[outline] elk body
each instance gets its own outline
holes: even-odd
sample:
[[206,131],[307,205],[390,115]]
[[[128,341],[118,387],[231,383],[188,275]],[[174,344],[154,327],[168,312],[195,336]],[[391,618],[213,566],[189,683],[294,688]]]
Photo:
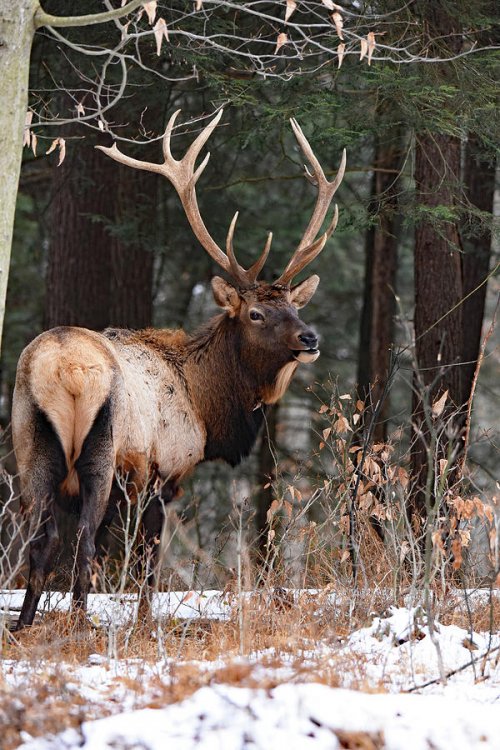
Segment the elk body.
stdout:
[[142,520],[145,544],[154,547],[153,540],[161,534],[164,502],[174,496],[181,479],[203,460],[222,459],[234,466],[250,452],[263,419],[265,405],[278,401],[286,390],[299,363],[313,361],[319,356],[317,335],[298,317],[298,310],[310,300],[320,279],[315,275],[293,287],[290,281],[321,251],[337,222],[337,208],[329,228],[316,239],[345,168],[345,152],[336,179],[329,183],[297,123],[292,121],[293,130],[314,173],[305,173],[318,189],[317,204],[303,238],[281,277],[273,284],[257,281],[270,249],[271,234],[258,261],[247,271],[236,260],[232,244],[237,214],[232,221],[224,253],[209,235],[198,210],[195,185],[210,155],[195,169],[196,158],[222,116],[221,111],[199,135],[180,162],[173,159],[169,144],[177,113],[170,120],[163,140],[164,164],[136,161],[113,148],[100,148],[117,161],[132,167],[162,173],[175,187],[196,237],[232,281],[212,278],[213,297],[223,311],[192,335],[180,330],[106,330],[101,334],[83,328],[59,327],[42,334],[24,349],[18,365],[12,412],[13,441],[21,482],[22,506],[32,523],[29,581],[17,628],[31,624],[59,543],[53,504],[78,495],[80,509],[73,602],[85,609],[97,541],[111,519],[117,475],[123,476],[135,492],[148,491],[150,498]]

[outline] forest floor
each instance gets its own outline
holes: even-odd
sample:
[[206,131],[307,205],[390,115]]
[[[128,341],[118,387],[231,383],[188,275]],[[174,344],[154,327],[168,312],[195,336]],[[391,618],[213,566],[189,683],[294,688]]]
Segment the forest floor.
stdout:
[[[392,606],[390,592],[364,592],[348,598],[329,591],[292,591],[280,589],[269,593],[178,592],[155,595],[151,609],[138,608],[135,596],[91,595],[87,619],[68,616],[69,597],[53,593],[41,601],[41,614],[31,629],[4,636],[0,675],[0,745],[3,750],[145,750],[235,749],[284,747],[288,750],[327,749],[392,750],[498,750],[500,746],[500,597],[497,592],[441,592],[434,602],[432,622],[421,606],[411,606],[408,595]],[[0,592],[0,608],[8,618],[19,610],[24,591]]]

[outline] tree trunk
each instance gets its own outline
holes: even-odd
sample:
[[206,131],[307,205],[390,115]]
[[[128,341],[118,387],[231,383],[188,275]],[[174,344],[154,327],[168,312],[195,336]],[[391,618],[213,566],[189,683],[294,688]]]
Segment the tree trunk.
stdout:
[[154,216],[154,192],[158,184],[157,177],[146,172],[125,168],[118,170],[114,164],[114,181],[118,183],[114,195],[114,223],[111,245],[111,269],[112,273],[109,321],[111,325],[132,328],[143,328],[152,325],[152,294],[154,253],[147,245],[147,239],[151,233],[150,229]]
[[2,199],[0,203],[0,348],[4,317],[17,191],[22,158],[23,138],[25,121],[28,105],[29,68],[31,47],[35,30],[34,15],[39,5],[38,0],[0,0],[0,65],[2,80],[2,105],[0,109],[0,132],[2,136],[2,146],[0,150],[0,173],[2,177]]
[[92,146],[85,145],[72,149],[61,166],[54,170],[53,197],[51,208],[51,232],[48,263],[45,310],[45,328],[63,325],[75,325],[97,330],[105,328],[110,323],[111,273],[111,239],[108,225],[112,217],[113,201],[112,180],[116,178],[116,170]]
[[[462,257],[463,289],[464,297],[479,287],[463,304],[463,334],[462,403],[468,402],[470,396],[473,379],[481,341],[481,334],[487,285],[483,282],[488,275],[491,252],[491,226],[483,220],[473,216],[468,227],[463,226],[461,234],[464,253]],[[495,184],[495,160],[482,154],[479,139],[471,132],[468,138],[465,152],[464,181],[468,199],[472,207],[489,214],[493,215],[493,208]]]
[[372,180],[370,213],[377,222],[367,230],[365,246],[365,273],[363,307],[361,319],[359,352],[358,357],[358,384],[361,398],[368,404],[364,411],[363,428],[366,429],[378,404],[378,413],[373,435],[374,442],[384,442],[387,437],[387,418],[389,402],[387,398],[379,404],[387,381],[391,357],[391,346],[393,342],[395,302],[394,292],[397,261],[397,209],[398,175],[401,159],[401,133],[399,128],[390,143],[385,143],[377,138],[375,149],[375,169]]
[[[462,419],[460,412],[462,401],[461,369],[462,345],[462,307],[458,304],[462,298],[461,262],[458,229],[452,217],[443,222],[441,213],[452,208],[460,174],[460,144],[457,138],[435,133],[423,133],[417,136],[415,160],[415,178],[420,204],[429,215],[418,222],[415,233],[415,314],[414,321],[417,374],[414,380],[413,421],[414,429],[412,463],[414,490],[410,502],[410,513],[424,519],[426,514],[426,485],[430,471],[428,452],[431,441],[428,407],[447,389],[448,397],[441,419],[445,419],[455,411],[456,417],[450,422],[460,429]],[[440,455],[446,457],[450,430],[441,436]]]

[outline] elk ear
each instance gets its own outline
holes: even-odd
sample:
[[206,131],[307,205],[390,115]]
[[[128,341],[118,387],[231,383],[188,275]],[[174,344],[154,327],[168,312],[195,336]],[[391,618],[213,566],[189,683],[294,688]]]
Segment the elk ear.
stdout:
[[304,281],[293,287],[290,292],[291,302],[296,308],[300,309],[307,304],[315,293],[320,280],[319,276],[313,275]]
[[225,309],[229,313],[230,317],[235,317],[239,310],[241,302],[238,292],[235,287],[220,277],[216,276],[212,278],[211,282],[214,298],[217,305]]

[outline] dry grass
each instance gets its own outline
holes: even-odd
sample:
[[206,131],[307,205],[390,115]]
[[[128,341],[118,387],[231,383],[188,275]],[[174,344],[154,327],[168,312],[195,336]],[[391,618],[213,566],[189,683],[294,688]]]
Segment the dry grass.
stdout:
[[[233,594],[234,616],[226,621],[199,618],[187,621],[172,618],[163,620],[159,635],[158,626],[144,609],[138,624],[117,629],[114,654],[128,663],[120,674],[111,675],[101,700],[83,700],[75,684],[75,667],[94,663],[88,658],[97,654],[104,658],[102,664],[106,668],[110,634],[106,627],[94,628],[86,620],[66,613],[49,612],[34,626],[3,640],[4,669],[0,677],[0,732],[3,750],[15,750],[25,731],[33,736],[59,732],[68,727],[77,727],[85,720],[103,717],[120,708],[120,701],[114,704],[113,691],[122,688],[134,697],[137,707],[159,708],[186,698],[203,686],[220,683],[269,690],[282,683],[317,682],[333,687],[344,686],[348,674],[350,687],[369,692],[385,692],[384,682],[374,685],[369,670],[369,658],[356,653],[349,653],[342,646],[348,633],[370,623],[374,614],[383,615],[391,605],[396,603],[389,589],[367,590],[353,599],[353,590],[335,594],[330,590],[294,593],[277,588],[245,595],[243,602],[243,632],[237,610],[238,596]],[[461,593],[435,589],[436,612],[443,623],[470,627],[470,620]],[[496,629],[500,621],[500,600],[494,598],[490,609],[487,598],[471,600],[472,623],[476,629],[489,631],[490,623]],[[383,736],[361,733],[338,733],[340,747],[376,750],[384,746]],[[8,678],[9,660],[14,660],[27,669],[24,678],[16,677],[16,687]],[[160,657],[162,666],[156,669]]]

